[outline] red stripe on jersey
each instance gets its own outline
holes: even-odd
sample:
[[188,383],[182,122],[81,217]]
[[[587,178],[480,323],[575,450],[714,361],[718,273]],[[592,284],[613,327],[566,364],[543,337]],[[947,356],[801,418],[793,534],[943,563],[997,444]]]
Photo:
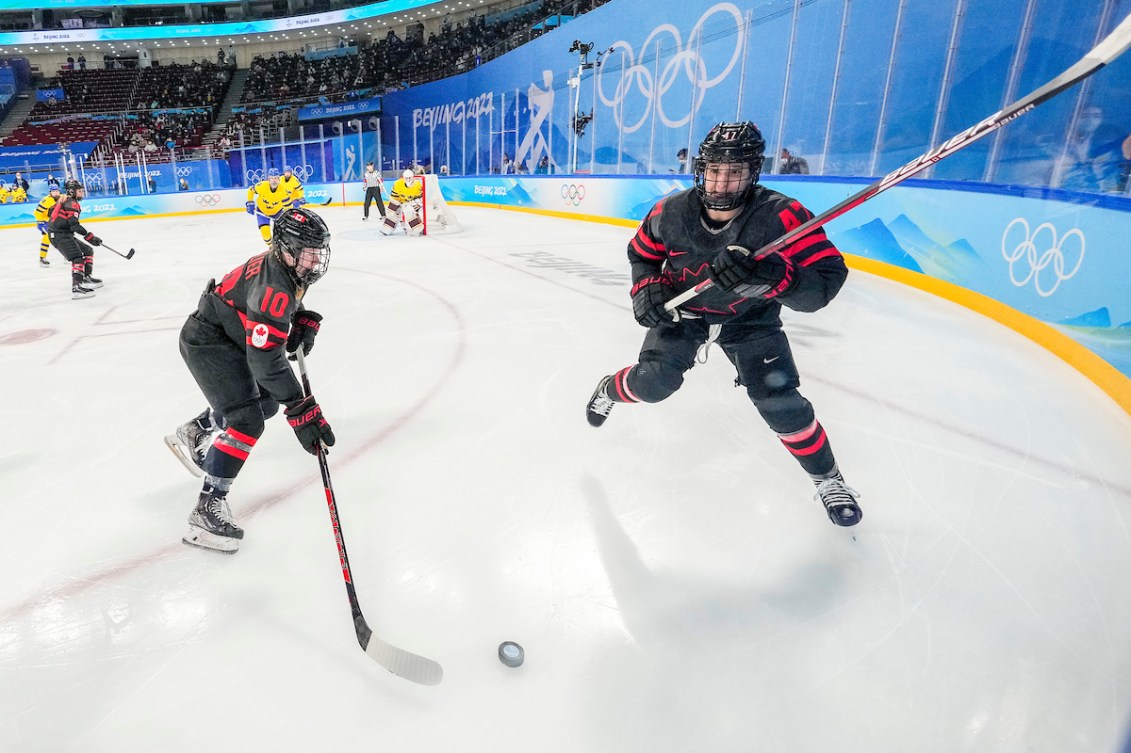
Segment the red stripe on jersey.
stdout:
[[781,251],[781,255],[788,257],[793,257],[808,248],[818,243],[824,242],[828,242],[827,236],[822,232],[818,231],[811,235],[809,235],[798,241],[791,244]]
[[801,263],[801,266],[808,266],[822,259],[832,257],[840,257],[841,255],[839,251],[835,248],[831,247],[822,251],[818,252],[807,258]]
[[639,241],[642,233],[638,233],[630,242],[630,245],[635,253],[640,256],[651,260],[660,261],[664,260],[666,258],[664,254],[657,254],[642,247]]

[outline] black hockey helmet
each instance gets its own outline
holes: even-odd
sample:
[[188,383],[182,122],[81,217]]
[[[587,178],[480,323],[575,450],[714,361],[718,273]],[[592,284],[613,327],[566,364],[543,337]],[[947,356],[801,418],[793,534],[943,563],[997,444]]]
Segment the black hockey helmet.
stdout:
[[84,185],[79,181],[75,179],[69,179],[64,182],[63,191],[68,195],[73,197],[77,196],[78,191],[84,190]]
[[[759,178],[764,160],[765,141],[756,125],[748,121],[739,123],[720,123],[713,127],[701,143],[693,164],[695,190],[703,204],[709,209],[728,210],[738,207],[746,200]],[[708,164],[729,164],[748,163],[750,167],[750,178],[737,192],[708,193],[705,186],[704,175]]]
[[291,272],[296,284],[307,287],[322,277],[328,270],[330,255],[330,232],[323,219],[308,209],[300,207],[286,210],[273,222],[272,237],[275,254]]

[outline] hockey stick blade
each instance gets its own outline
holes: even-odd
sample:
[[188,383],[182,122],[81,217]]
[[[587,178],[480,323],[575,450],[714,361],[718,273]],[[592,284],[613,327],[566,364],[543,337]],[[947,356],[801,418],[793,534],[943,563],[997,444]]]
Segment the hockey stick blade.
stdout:
[[[1123,54],[1131,45],[1131,15],[1127,16],[1114,30],[1081,59],[1046,84],[897,169],[831,208],[817,215],[752,253],[756,257],[762,257],[782,250],[796,239],[816,229],[987,135],[1090,76]],[[713,280],[708,279],[664,303],[665,310],[672,311],[714,285]]]
[[438,685],[443,680],[443,670],[440,664],[435,661],[389,644],[373,633],[362,615],[358,614],[355,619],[355,627],[359,643],[367,655],[391,673],[407,680],[426,686]]
[[[360,646],[367,655],[390,672],[404,679],[424,685],[437,685],[444,675],[441,666],[436,662],[391,645],[376,636],[368,625],[362,612],[357,596],[327,462],[325,447],[319,444],[316,452],[339,559],[357,638]],[[296,353],[303,395],[310,396],[312,392],[302,349],[298,348]]]
[[135,249],[132,248],[131,247],[127,253],[123,253],[104,243],[102,243],[101,246],[122,257],[128,260],[132,258],[135,253]]

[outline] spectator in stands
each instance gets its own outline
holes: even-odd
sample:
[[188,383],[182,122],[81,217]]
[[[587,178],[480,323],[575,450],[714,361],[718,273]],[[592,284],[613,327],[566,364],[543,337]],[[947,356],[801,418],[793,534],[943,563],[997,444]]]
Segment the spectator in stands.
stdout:
[[809,174],[809,167],[807,162],[804,158],[796,157],[786,148],[782,148],[780,154],[780,159],[781,163],[780,174]]
[[170,134],[166,139],[164,144],[165,148],[171,151],[175,150],[176,146],[176,142],[174,138]]
[[227,53],[226,58],[229,66],[236,69],[237,65],[234,46],[230,43],[227,48]]
[[541,174],[545,175],[550,173],[550,163],[548,155],[543,155],[535,169],[535,174]]
[[688,152],[687,148],[680,148],[677,153],[677,167],[675,171],[678,174],[686,174],[688,171]]
[[78,59],[77,57],[78,69],[81,70],[86,70],[86,64],[87,62],[85,56],[80,52]]
[[47,174],[46,182],[49,191],[52,187],[56,188],[60,188],[60,181],[51,174]]
[[155,177],[153,173],[147,173],[147,187],[149,193],[156,193],[158,189],[157,183]]
[[29,190],[30,186],[28,181],[22,177],[22,172],[16,171],[14,179],[14,186],[18,186],[20,188],[25,192]]
[[218,47],[217,56],[217,64],[223,66],[225,61],[225,53],[223,47]]
[[500,171],[501,174],[515,174],[515,167],[509,155],[504,152],[502,156],[502,159]]
[[186,191],[190,189],[189,185],[184,177],[179,179],[178,186],[178,191]]
[[74,70],[75,66],[75,61],[74,57],[68,54],[66,59],[66,63],[65,70]]

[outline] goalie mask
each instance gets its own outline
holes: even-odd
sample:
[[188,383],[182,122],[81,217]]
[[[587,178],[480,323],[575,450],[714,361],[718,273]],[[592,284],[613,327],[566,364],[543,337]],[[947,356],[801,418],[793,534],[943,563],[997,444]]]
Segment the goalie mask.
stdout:
[[402,174],[402,178],[406,184],[410,186],[414,183],[416,176],[414,172],[409,169],[405,169]]
[[[759,178],[764,160],[765,142],[757,126],[750,122],[736,123],[721,123],[713,127],[704,139],[694,160],[694,187],[703,205],[709,209],[724,211],[737,208],[745,202]],[[749,174],[739,168],[742,164],[749,167]],[[711,179],[711,186],[707,185],[708,173]]]
[[325,223],[319,216],[304,208],[295,208],[284,211],[275,221],[272,229],[274,253],[289,271],[296,284],[307,288],[328,272],[330,253],[330,233]]

